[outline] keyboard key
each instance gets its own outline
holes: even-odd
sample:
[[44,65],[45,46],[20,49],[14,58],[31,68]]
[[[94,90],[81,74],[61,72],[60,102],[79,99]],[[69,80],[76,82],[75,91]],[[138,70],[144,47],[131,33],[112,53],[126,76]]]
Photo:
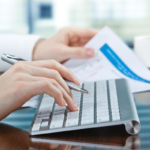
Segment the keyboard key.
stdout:
[[43,128],[47,128],[48,127],[48,123],[50,122],[46,121],[42,121],[41,126]]
[[114,121],[119,121],[120,120],[120,116],[113,116],[112,119]]
[[39,131],[41,124],[42,120],[40,119],[36,119],[33,125],[32,130],[33,131]]
[[[73,112],[68,111],[67,114],[66,118],[66,122],[65,127],[79,126],[78,125],[79,119],[79,111]],[[75,99],[78,106],[80,108],[81,94],[81,92],[73,91],[72,89],[72,93],[74,98]]]
[[66,122],[66,126],[65,124],[66,127],[77,126],[78,125],[79,117],[79,111],[72,112],[68,111],[67,113]]
[[45,113],[38,115],[37,116],[38,119],[48,119],[50,116],[50,111],[49,113]]
[[112,113],[118,113],[119,115],[119,109],[113,109]]
[[118,102],[117,93],[116,87],[115,80],[109,80],[109,85],[110,97],[111,111],[112,115],[112,119],[113,121],[117,121],[120,120],[119,106]]
[[40,118],[40,115],[45,115],[45,117],[50,116],[53,106],[54,102],[54,98],[53,98],[49,96],[44,96],[40,106],[39,109],[39,111],[37,115],[39,115]]
[[78,124],[79,117],[77,116],[73,117],[72,119],[72,117],[68,117],[66,121],[66,126],[65,127],[77,126]]
[[63,127],[63,124],[65,116],[64,117],[65,113],[66,107],[62,107],[57,104],[56,103],[54,109],[53,114],[50,125],[50,129],[60,128]]
[[108,122],[109,120],[109,116],[97,116],[97,123]]
[[83,94],[83,100],[82,107],[82,111],[81,115],[82,113],[81,120],[81,125],[92,124],[94,123],[94,82],[88,82],[90,83],[85,83],[84,86],[85,89],[88,90],[90,94]]
[[106,113],[109,115],[109,110],[108,109],[106,110],[97,110],[97,117],[99,114]]
[[32,129],[33,133],[35,131],[39,131],[40,127],[40,125],[33,125]]
[[63,120],[64,118],[64,114],[55,114],[54,116],[53,114],[52,120]]
[[85,120],[84,119],[81,121],[81,125],[83,125],[94,124],[94,117],[93,119]]
[[79,116],[79,111],[75,111],[77,112],[69,112],[67,113],[67,117]]
[[57,119],[59,120],[55,119],[57,120],[52,120],[50,125],[50,129],[61,128],[63,127],[63,119]]
[[82,117],[90,116],[88,117],[93,116],[94,116],[94,112],[89,113],[85,112],[86,113],[82,112]]
[[97,104],[97,109],[107,109],[108,107],[108,105],[105,105]]
[[112,113],[113,111],[116,112],[114,111],[119,111],[119,106],[115,106],[111,107],[111,109]]
[[109,116],[108,110],[107,112],[103,112],[99,113],[98,117],[99,115],[104,116]]
[[96,104],[97,108],[96,106],[97,110],[97,123],[108,122],[109,120],[109,114],[108,101],[107,90],[108,92],[107,87],[107,82],[105,81],[98,81],[96,84]]

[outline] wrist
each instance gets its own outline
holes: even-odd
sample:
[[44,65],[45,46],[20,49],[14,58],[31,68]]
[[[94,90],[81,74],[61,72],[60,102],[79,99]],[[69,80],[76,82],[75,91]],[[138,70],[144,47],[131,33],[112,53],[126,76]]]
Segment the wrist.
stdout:
[[33,61],[38,60],[39,56],[38,54],[40,49],[39,46],[40,48],[41,43],[42,43],[47,39],[41,38],[43,39],[38,40],[35,45],[33,49],[32,55],[32,59]]

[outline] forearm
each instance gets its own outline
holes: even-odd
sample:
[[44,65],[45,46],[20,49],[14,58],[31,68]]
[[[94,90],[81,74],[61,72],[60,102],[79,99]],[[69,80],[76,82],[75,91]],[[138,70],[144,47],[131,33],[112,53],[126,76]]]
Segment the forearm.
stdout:
[[[4,101],[3,103],[0,99],[0,120],[4,119],[7,115],[5,114],[9,114],[7,112],[8,108],[4,103]],[[0,95],[0,97],[1,97],[1,96]]]
[[5,91],[1,91],[3,92],[0,92],[0,120],[1,120],[8,116],[11,111],[12,113],[12,105],[15,105],[13,104],[12,104],[11,100],[10,102],[11,96],[9,98],[10,93],[4,96]]

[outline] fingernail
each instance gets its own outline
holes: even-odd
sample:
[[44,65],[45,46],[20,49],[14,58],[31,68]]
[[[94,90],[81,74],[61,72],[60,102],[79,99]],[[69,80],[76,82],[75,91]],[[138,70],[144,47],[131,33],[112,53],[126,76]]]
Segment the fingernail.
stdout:
[[68,105],[64,99],[63,98],[63,102],[66,107],[68,106]]
[[74,105],[76,110],[79,110],[79,108],[75,103]]
[[81,81],[77,78],[76,77],[77,84],[80,85],[81,83]]
[[95,52],[93,49],[87,48],[87,53],[86,53],[88,57],[90,57],[94,56]]

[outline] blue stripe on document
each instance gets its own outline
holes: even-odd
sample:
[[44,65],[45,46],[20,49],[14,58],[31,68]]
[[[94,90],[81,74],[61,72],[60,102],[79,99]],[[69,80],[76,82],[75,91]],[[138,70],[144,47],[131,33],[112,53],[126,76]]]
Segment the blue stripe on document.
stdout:
[[114,67],[120,71],[121,73],[130,78],[136,80],[148,83],[150,83],[150,81],[147,80],[142,78],[137,75],[130,69],[128,67],[117,55],[108,45],[109,44],[104,44],[100,49],[100,50],[106,57],[114,66]]

